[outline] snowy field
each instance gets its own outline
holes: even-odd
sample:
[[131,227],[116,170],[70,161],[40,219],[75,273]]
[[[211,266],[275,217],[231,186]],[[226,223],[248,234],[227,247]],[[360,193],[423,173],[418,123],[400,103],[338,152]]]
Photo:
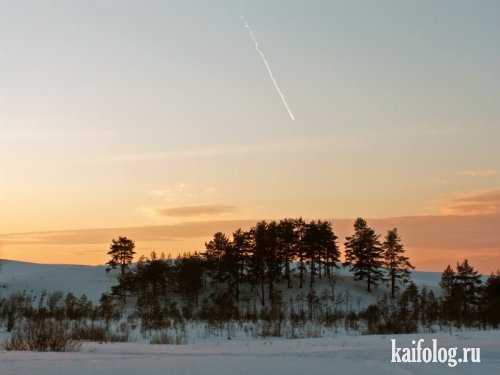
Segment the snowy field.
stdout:
[[[437,334],[378,336],[348,336],[340,335],[334,338],[283,340],[205,340],[181,346],[163,345],[151,345],[146,342],[109,344],[85,343],[80,352],[70,353],[0,352],[0,375],[58,375],[79,374],[86,375],[187,374],[191,375],[204,374],[252,374],[267,375],[286,374],[290,375],[343,374],[500,374],[500,332],[494,331],[453,334],[443,333]],[[437,338],[440,347],[479,347],[481,351],[481,363],[458,364],[453,369],[446,363],[425,364],[421,363],[391,363],[391,338],[395,338],[400,345],[411,346],[411,340],[422,338],[427,342]]]

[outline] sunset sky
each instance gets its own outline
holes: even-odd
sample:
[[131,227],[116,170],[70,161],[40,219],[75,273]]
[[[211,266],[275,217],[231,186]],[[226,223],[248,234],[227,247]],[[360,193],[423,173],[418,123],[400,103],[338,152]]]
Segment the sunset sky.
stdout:
[[[363,217],[383,236],[387,230],[397,226],[410,257],[419,270],[440,270],[466,257],[484,274],[500,267],[500,1],[262,1],[171,1],[1,1],[0,11],[0,258],[49,263],[104,264],[111,238],[122,235],[135,239],[140,254],[156,250],[174,255],[183,251],[201,250],[215,231],[231,232],[241,226],[245,230],[258,220],[297,217],[331,220],[342,245],[356,217]],[[296,120],[290,117],[241,16],[247,21]]]

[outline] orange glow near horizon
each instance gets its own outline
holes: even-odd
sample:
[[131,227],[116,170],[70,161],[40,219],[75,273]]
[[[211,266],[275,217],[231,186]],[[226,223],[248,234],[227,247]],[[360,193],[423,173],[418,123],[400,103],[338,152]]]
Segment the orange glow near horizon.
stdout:
[[[135,240],[137,253],[136,260],[142,255],[148,256],[152,251],[174,257],[185,252],[204,252],[204,242],[209,241],[214,233],[221,231],[229,235],[238,228],[248,230],[257,220],[228,220],[209,222],[192,222],[170,225],[94,229],[10,235],[0,237],[3,241],[3,249],[0,258],[39,263],[55,263],[92,265],[105,264],[108,259],[106,255],[111,239],[123,235]],[[372,219],[367,221],[383,238],[387,230],[397,227],[402,238],[407,254],[418,271],[443,271],[448,264],[453,265],[467,258],[474,267],[484,274],[488,274],[500,268],[500,234],[496,229],[500,224],[500,215],[487,215],[485,216],[431,216]],[[339,238],[338,243],[342,251],[345,237],[351,234],[353,220],[347,219],[337,220],[332,220],[334,231]]]

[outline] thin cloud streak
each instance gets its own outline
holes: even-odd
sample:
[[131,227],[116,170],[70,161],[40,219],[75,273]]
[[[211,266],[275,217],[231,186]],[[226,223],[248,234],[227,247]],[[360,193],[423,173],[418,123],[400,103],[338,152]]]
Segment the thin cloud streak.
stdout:
[[365,141],[351,137],[343,137],[339,136],[334,138],[319,138],[300,140],[292,140],[288,142],[241,145],[237,147],[226,146],[207,148],[198,148],[165,152],[142,153],[117,155],[111,156],[104,159],[105,162],[137,162],[153,160],[176,159],[187,159],[211,157],[239,156],[263,153],[273,153],[294,152],[312,150],[316,150],[322,147],[328,147],[329,149],[342,150],[357,149],[363,147]]
[[66,131],[54,132],[36,132],[24,132],[12,133],[0,134],[0,141],[39,141],[54,140],[76,138],[94,138],[114,136],[118,134],[124,134],[112,131],[103,131],[71,132]]
[[469,170],[456,172],[455,175],[466,177],[475,177],[492,176],[497,174],[499,170],[493,169],[479,169],[475,170]]
[[162,225],[140,226],[109,228],[92,228],[76,230],[68,230],[24,233],[13,233],[0,235],[0,240],[5,247],[9,245],[60,245],[105,244],[109,243],[111,239],[120,236],[127,236],[137,241],[177,241],[195,239],[207,239],[217,232],[221,231],[230,233],[239,227],[248,228],[256,222],[256,220],[212,220],[210,221],[196,221]]
[[169,217],[182,217],[205,216],[217,216],[223,214],[233,213],[237,211],[237,209],[235,206],[227,205],[198,205],[194,206],[183,206],[179,207],[157,208],[156,211],[160,216]]
[[500,189],[492,189],[490,190],[482,190],[460,195],[447,199],[434,202],[434,206],[432,209],[439,212],[443,215],[461,215],[465,216],[488,215],[500,214]]

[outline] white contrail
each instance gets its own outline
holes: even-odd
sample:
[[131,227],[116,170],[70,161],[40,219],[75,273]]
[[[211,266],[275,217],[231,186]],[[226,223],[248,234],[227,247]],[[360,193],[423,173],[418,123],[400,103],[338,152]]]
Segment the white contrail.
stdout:
[[245,27],[247,28],[253,41],[254,41],[256,50],[260,55],[266,67],[270,77],[277,91],[280,96],[282,101],[292,120],[294,120],[294,117],[287,103],[284,95],[280,89],[274,77],[271,69],[270,66],[263,53],[260,49],[257,41],[249,25],[246,21],[243,15],[240,15]]

